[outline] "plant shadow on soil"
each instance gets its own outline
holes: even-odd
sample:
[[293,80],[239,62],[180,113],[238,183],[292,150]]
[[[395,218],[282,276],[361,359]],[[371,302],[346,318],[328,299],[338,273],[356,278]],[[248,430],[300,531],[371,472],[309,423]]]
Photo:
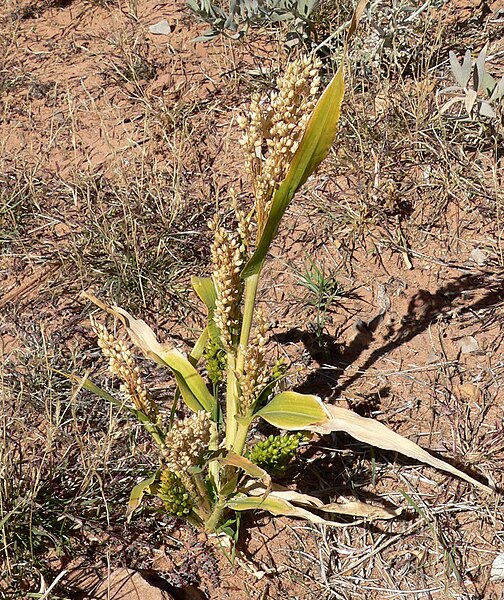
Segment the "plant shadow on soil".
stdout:
[[[382,312],[366,323],[358,319],[356,328],[357,333],[351,342],[346,345],[331,335],[323,334],[322,344],[318,344],[313,333],[294,328],[276,335],[272,338],[279,343],[302,342],[306,350],[319,365],[294,391],[306,394],[315,394],[325,397],[334,397],[349,388],[369,369],[381,358],[426,331],[430,324],[445,316],[456,306],[458,310],[475,313],[479,310],[491,308],[504,300],[504,280],[496,273],[478,273],[476,274],[465,274],[441,287],[433,294],[427,290],[420,289],[410,299],[407,311],[396,331],[391,326],[384,336],[386,343],[372,351],[356,373],[346,379],[341,385],[337,385],[340,378],[348,367],[357,362],[361,355],[370,345],[383,317]],[[465,293],[486,290],[483,296],[472,304],[462,305],[457,302]]]
[[[430,325],[442,318],[448,318],[450,311],[456,308],[460,312],[474,314],[481,310],[491,309],[504,301],[504,280],[496,273],[478,273],[476,274],[465,274],[440,287],[434,294],[421,288],[410,298],[407,311],[396,330],[391,325],[383,335],[385,343],[372,351],[358,370],[339,384],[337,384],[347,368],[358,361],[361,356],[372,343],[374,334],[383,320],[383,312],[378,313],[372,320],[366,323],[359,319],[356,326],[357,333],[349,343],[343,344],[333,336],[324,333],[321,345],[312,333],[295,328],[273,337],[280,343],[293,342],[302,342],[306,350],[319,366],[294,390],[306,394],[312,394],[333,399],[349,388],[376,363],[383,357],[427,330]],[[390,389],[385,386],[373,393],[365,395],[352,409],[363,416],[369,416],[390,393]],[[483,296],[471,303],[460,302],[466,292],[480,292],[484,290]],[[448,460],[475,478],[481,480],[481,474],[467,465]],[[400,461],[404,464],[417,464],[413,461],[401,456]],[[434,456],[446,461],[446,457],[431,451]],[[495,490],[504,493],[500,487]],[[341,447],[341,439],[337,445]]]

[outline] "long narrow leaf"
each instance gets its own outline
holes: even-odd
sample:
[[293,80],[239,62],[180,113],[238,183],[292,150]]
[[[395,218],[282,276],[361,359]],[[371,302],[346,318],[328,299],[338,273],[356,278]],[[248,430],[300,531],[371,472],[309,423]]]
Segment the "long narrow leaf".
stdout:
[[304,135],[294,156],[285,180],[276,191],[273,197],[271,209],[264,231],[253,255],[243,270],[243,278],[259,273],[273,239],[276,234],[282,218],[295,193],[324,159],[334,141],[336,135],[344,92],[344,66],[343,59],[335,75],[318,101],[308,122]]
[[128,524],[130,522],[133,512],[139,507],[142,501],[143,497],[145,493],[151,493],[151,487],[159,477],[159,471],[157,471],[148,478],[135,485],[132,490],[130,494],[130,498],[128,503],[126,515]]
[[213,342],[221,346],[220,336],[220,332],[213,319],[217,294],[215,288],[215,286],[211,278],[205,278],[192,276],[190,281],[195,292],[207,308],[207,328]]
[[263,483],[265,487],[264,492],[264,496],[268,495],[272,484],[270,475],[263,469],[246,458],[233,452],[229,452],[228,454],[218,460],[219,463],[224,466],[228,465],[237,467],[241,469],[251,477],[257,479]]
[[337,527],[342,527],[340,523],[329,521],[302,508],[295,506],[285,499],[269,496],[266,498],[245,496],[247,495],[238,494],[227,501],[227,506],[233,510],[239,511],[252,510],[264,510],[276,516],[285,516],[301,518],[315,524],[322,524]]
[[[433,456],[413,442],[396,433],[381,423],[373,419],[363,417],[343,408],[330,405],[325,405],[330,416],[318,424],[304,427],[304,429],[322,434],[326,434],[336,431],[343,431],[360,441],[385,450],[399,453],[456,476],[487,492],[492,492],[491,488],[483,484],[444,461]],[[290,429],[300,429],[298,426]]]

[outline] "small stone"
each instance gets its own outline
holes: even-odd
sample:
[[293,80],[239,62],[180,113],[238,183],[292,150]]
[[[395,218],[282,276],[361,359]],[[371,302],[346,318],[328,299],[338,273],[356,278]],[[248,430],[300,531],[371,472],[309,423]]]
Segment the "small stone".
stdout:
[[461,353],[463,354],[467,354],[479,351],[479,346],[478,342],[475,337],[471,336],[466,336],[460,340],[459,344]]
[[492,564],[490,576],[490,581],[495,582],[500,582],[504,581],[504,553],[500,553],[502,554],[497,555]]
[[149,29],[150,33],[157,35],[169,35],[171,32],[171,27],[167,20],[165,19],[162,20],[155,24],[150,26]]
[[140,573],[124,568],[113,571],[101,584],[93,595],[93,599],[100,600],[173,600],[173,596],[167,592],[151,585],[144,579]]
[[483,266],[486,264],[487,260],[487,255],[482,251],[478,248],[476,248],[471,251],[471,259],[479,266]]

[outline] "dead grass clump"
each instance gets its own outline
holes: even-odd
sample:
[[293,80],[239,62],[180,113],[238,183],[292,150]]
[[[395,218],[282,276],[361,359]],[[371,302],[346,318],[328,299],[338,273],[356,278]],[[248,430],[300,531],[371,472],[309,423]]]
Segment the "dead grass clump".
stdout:
[[185,203],[176,205],[170,191],[171,183],[169,174],[161,174],[155,179],[149,179],[144,172],[124,187],[120,184],[115,185],[104,179],[88,180],[74,188],[79,203],[84,203],[86,215],[67,250],[62,253],[62,259],[68,269],[77,267],[82,279],[90,285],[98,281],[118,302],[121,297],[133,306],[166,312],[173,310],[181,316],[191,304],[187,294],[189,283],[188,269],[195,264],[202,264],[206,259],[205,233],[209,207],[201,204],[196,207],[191,207]]
[[121,433],[121,422],[89,398],[76,404],[69,387],[52,369],[75,369],[75,362],[70,354],[63,352],[61,347],[39,332],[31,341],[30,349],[18,348],[2,354],[0,436],[0,532],[1,560],[0,595],[5,598],[19,598],[39,587],[41,575],[47,581],[73,557],[82,553],[83,547],[94,536],[106,530],[109,517],[122,509],[114,504],[123,501],[114,482],[130,456],[131,439]]

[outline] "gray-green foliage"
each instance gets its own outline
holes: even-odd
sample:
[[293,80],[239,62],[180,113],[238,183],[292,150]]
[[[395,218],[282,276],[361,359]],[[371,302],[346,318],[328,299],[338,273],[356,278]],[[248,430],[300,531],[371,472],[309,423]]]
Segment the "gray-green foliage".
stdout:
[[311,327],[318,343],[321,348],[323,345],[323,336],[326,324],[328,314],[333,306],[345,295],[345,291],[343,287],[332,273],[328,273],[321,267],[310,261],[310,263],[303,272],[299,274],[298,284],[307,290],[305,304],[315,309],[314,319],[311,323]]
[[261,26],[282,21],[293,21],[296,28],[307,28],[310,23],[310,17],[318,4],[318,0],[230,0],[229,9],[226,10],[208,0],[188,0],[187,4],[190,10],[197,15],[200,19],[209,24],[212,28],[194,41],[207,41],[222,33],[235,38],[241,37],[250,26]]
[[487,50],[486,45],[473,64],[470,50],[466,51],[462,63],[458,60],[454,52],[450,51],[449,56],[450,67],[457,86],[450,86],[440,90],[439,95],[455,94],[441,107],[441,114],[446,114],[454,104],[461,104],[463,109],[454,117],[467,120],[476,120],[481,117],[496,118],[496,108],[501,105],[504,97],[504,75],[498,81],[486,70]]

